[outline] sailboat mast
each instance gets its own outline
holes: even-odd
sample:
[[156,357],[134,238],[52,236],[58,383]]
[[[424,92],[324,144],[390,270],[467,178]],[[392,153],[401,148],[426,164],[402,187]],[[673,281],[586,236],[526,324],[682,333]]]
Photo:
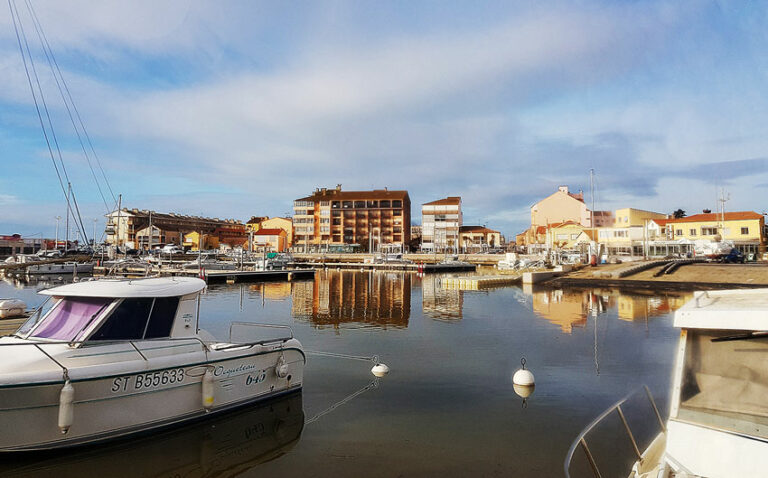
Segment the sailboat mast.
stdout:
[[69,236],[69,222],[71,210],[70,206],[71,196],[71,183],[68,183],[67,196],[67,205],[66,222],[65,245],[65,254],[68,250]]

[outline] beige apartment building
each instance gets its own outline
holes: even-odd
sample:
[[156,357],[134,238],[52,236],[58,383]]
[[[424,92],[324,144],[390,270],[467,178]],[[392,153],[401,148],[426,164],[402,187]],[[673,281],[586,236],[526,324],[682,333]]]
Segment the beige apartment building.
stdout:
[[339,249],[360,251],[379,250],[384,246],[398,246],[406,249],[410,238],[411,205],[408,192],[402,190],[342,191],[340,184],[335,189],[319,188],[310,196],[294,200],[293,233],[293,248],[297,251],[319,251]]
[[459,239],[461,247],[461,252],[466,253],[474,253],[487,251],[490,249],[501,247],[501,235],[499,231],[493,230],[483,226],[461,226],[459,233]]
[[434,253],[453,252],[458,252],[461,246],[460,231],[463,220],[461,206],[461,197],[449,197],[426,203],[422,205],[422,235],[421,248],[422,252]]

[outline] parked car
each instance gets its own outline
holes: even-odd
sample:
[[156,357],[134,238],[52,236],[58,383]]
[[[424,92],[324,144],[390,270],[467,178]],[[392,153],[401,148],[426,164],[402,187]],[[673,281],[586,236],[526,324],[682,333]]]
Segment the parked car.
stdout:
[[730,252],[722,257],[721,262],[728,263],[745,263],[746,258],[742,252],[735,248],[733,248]]
[[161,251],[161,254],[184,254],[185,252],[183,249],[178,246],[174,244],[168,244],[163,247]]

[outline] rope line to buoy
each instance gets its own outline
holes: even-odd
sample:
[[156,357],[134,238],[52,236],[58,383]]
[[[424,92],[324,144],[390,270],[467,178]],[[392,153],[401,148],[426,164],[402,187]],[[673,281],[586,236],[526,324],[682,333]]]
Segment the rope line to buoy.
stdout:
[[328,352],[316,351],[312,351],[304,350],[304,353],[308,355],[324,356],[336,358],[344,358],[353,360],[370,361],[368,362],[378,363],[379,358],[377,355],[371,356],[358,356],[347,354]]
[[331,412],[340,406],[350,401],[361,394],[373,388],[377,388],[379,384],[378,377],[364,387],[356,391],[339,401],[333,404],[324,410],[318,413],[309,419],[305,421],[305,426],[317,420],[327,414]]

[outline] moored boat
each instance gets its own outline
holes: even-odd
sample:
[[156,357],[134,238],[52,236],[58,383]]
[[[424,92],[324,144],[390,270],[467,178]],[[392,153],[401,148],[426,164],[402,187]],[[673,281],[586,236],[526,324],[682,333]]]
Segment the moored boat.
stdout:
[[[133,280],[106,279],[69,284],[42,291],[56,302],[45,315],[34,315],[12,336],[0,338],[0,425],[5,431],[0,436],[0,451],[49,449],[103,441],[147,430],[184,422],[299,389],[303,382],[304,352],[288,327],[240,323],[231,324],[229,341],[218,341],[199,327],[199,297],[206,284],[197,278],[150,278]],[[256,330],[273,333],[267,338],[244,340],[238,336]]]
[[[641,453],[620,408],[623,401],[602,414],[601,419],[615,409],[619,411],[638,457],[628,476],[661,478],[686,477],[764,477],[768,468],[768,339],[768,289],[696,292],[692,300],[675,312],[674,326],[681,328],[674,371],[669,419],[660,425],[662,430]],[[567,476],[573,452],[580,443],[595,474],[599,476],[598,460],[591,456],[585,441],[586,433],[600,421],[596,420],[574,443],[566,460],[565,471]]]

